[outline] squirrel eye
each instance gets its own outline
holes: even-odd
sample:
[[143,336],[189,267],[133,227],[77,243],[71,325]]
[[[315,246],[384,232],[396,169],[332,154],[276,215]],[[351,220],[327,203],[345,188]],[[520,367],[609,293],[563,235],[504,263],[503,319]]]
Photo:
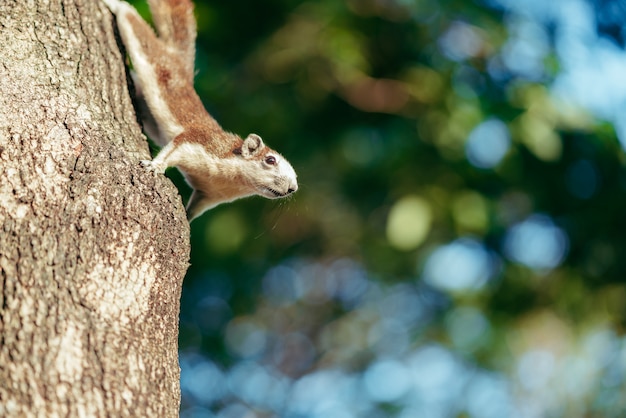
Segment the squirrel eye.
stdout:
[[267,156],[265,160],[266,163],[270,165],[275,165],[276,163],[276,158],[272,156]]

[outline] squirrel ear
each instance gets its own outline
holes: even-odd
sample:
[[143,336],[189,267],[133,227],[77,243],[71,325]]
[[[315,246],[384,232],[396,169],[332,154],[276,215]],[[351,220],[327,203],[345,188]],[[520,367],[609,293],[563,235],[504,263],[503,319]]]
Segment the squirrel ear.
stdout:
[[242,146],[241,153],[244,158],[248,159],[254,157],[260,153],[264,147],[263,141],[262,141],[261,137],[255,134],[250,134],[244,141]]

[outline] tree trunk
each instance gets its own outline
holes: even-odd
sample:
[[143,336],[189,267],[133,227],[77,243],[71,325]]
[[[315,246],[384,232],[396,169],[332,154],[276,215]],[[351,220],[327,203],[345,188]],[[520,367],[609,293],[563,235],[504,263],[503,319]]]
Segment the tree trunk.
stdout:
[[127,77],[110,13],[101,2],[91,0],[1,0],[0,5],[0,259],[0,416],[105,416],[162,417],[178,415],[180,397],[177,346],[179,303],[182,279],[189,262],[188,222],[176,188],[165,178],[145,171],[138,162],[149,157],[148,147],[138,125],[127,86]]

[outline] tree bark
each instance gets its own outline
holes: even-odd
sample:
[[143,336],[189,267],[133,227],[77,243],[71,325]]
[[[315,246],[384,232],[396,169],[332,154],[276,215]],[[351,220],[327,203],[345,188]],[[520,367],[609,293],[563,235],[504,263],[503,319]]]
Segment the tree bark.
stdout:
[[138,125],[127,84],[127,76],[112,17],[103,4],[93,0],[4,0],[0,1],[0,273],[0,416],[147,416],[162,417],[178,415],[180,398],[177,344],[179,304],[182,280],[189,262],[189,228],[177,189],[166,178],[146,172],[138,162],[149,157],[148,147]]

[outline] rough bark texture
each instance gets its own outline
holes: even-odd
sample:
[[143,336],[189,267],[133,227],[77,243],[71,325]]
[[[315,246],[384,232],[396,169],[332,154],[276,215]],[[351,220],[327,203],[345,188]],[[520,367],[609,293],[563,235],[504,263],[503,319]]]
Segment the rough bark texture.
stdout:
[[188,264],[188,226],[178,192],[166,178],[145,172],[138,160],[149,158],[148,147],[138,125],[128,91],[127,79],[111,15],[101,2],[93,0],[1,0],[0,5],[0,237],[0,416],[177,416],[180,398],[177,347],[179,302],[182,279]]

